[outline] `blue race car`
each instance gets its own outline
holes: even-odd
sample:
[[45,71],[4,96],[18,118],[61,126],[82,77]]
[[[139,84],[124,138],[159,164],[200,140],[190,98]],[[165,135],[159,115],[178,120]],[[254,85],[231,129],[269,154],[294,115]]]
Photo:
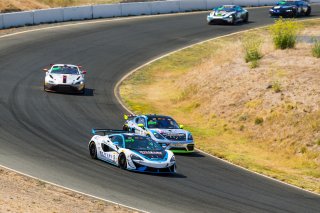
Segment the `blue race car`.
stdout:
[[311,7],[309,3],[305,1],[299,0],[284,0],[286,1],[281,1],[277,3],[277,5],[273,7],[269,10],[270,16],[276,16],[289,17],[308,16],[311,14]]
[[[158,173],[176,173],[176,163],[174,154],[170,150],[165,150],[157,143],[149,137],[127,132],[122,130],[102,129],[93,129],[92,132],[94,135],[89,142],[89,150],[90,156],[94,159],[99,159],[101,160],[119,167],[123,169],[139,172]],[[96,134],[98,133],[103,133],[103,135]]]

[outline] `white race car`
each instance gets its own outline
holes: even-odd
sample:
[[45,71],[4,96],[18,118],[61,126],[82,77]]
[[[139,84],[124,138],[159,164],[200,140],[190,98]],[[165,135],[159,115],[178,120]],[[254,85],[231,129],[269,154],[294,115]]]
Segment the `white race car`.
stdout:
[[46,73],[45,79],[44,82],[44,90],[46,91],[69,92],[74,92],[84,94],[85,92],[85,77],[86,71],[82,71],[80,70],[81,66],[79,66],[68,64],[52,64],[50,68],[48,69],[43,69]]
[[[135,134],[120,130],[100,129],[93,129],[92,132],[94,135],[89,142],[89,148],[90,156],[94,159],[99,159],[124,169],[138,172],[157,173],[176,173],[176,163],[174,154],[171,151],[165,150],[157,143],[149,137]],[[98,135],[99,131],[105,134],[103,135]]]

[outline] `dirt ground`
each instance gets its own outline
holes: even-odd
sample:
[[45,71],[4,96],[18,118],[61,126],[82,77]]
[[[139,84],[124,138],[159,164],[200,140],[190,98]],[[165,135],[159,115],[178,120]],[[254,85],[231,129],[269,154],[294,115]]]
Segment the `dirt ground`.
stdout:
[[66,213],[70,212],[85,213],[93,213],[97,212],[106,213],[123,213],[138,212],[121,206],[96,199],[61,188],[57,187],[35,179],[21,175],[0,167],[0,212],[3,213],[7,212],[24,213],[56,213],[61,212]]

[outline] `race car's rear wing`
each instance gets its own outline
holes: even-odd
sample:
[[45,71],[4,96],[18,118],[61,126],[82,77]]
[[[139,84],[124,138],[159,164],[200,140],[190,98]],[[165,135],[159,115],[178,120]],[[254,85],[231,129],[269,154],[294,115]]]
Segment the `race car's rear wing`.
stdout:
[[123,130],[107,129],[92,129],[92,131],[91,131],[93,135],[97,134],[98,133],[103,133],[105,135],[120,133],[128,133],[128,131]]

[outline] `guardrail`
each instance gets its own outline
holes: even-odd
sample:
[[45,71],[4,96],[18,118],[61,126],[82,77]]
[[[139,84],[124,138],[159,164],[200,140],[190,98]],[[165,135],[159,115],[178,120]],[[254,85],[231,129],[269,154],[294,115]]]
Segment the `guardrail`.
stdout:
[[[273,5],[280,0],[170,0],[166,1],[142,2],[97,5],[73,7],[57,8],[19,12],[7,13],[0,13],[0,29],[41,24],[46,23],[52,23],[68,21],[83,20],[102,18],[106,18],[128,16],[163,14],[194,11],[207,10],[211,9],[214,7],[225,4],[235,4],[243,6],[262,6]],[[320,0],[311,0],[312,3],[320,3]]]

